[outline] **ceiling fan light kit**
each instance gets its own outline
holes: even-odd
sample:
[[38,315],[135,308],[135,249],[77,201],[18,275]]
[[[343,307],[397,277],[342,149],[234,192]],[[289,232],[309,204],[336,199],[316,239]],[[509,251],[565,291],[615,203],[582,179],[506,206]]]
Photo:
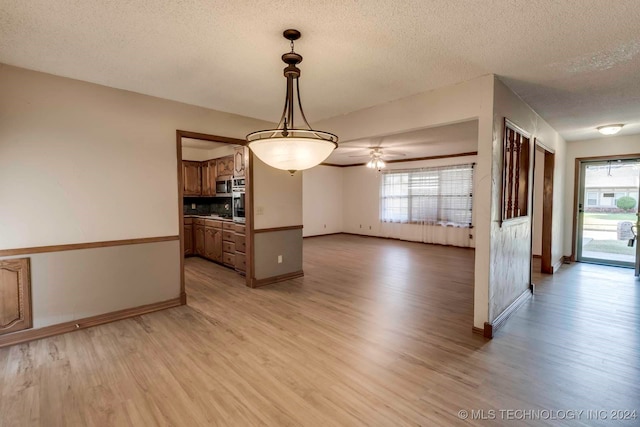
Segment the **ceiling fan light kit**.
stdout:
[[380,171],[386,167],[386,163],[382,160],[382,151],[378,149],[373,149],[370,153],[371,160],[366,164],[366,167]]
[[[338,137],[331,133],[312,129],[305,116],[300,97],[299,85],[300,69],[296,66],[302,61],[303,57],[294,51],[294,41],[300,38],[301,34],[298,30],[288,29],[283,32],[283,36],[290,41],[291,51],[282,55],[282,59],[287,65],[284,69],[284,75],[287,81],[285,104],[281,118],[276,128],[250,133],[246,138],[249,147],[258,158],[268,165],[278,169],[287,170],[292,174],[299,170],[309,169],[321,163],[337,148]],[[297,100],[298,109],[306,128],[296,128],[294,119],[295,100]]]

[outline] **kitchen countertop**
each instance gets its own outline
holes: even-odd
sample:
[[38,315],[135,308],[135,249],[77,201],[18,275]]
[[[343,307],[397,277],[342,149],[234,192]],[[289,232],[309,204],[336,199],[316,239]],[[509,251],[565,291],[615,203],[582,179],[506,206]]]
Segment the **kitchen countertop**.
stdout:
[[214,215],[202,215],[186,214],[185,213],[184,218],[194,218],[205,219],[221,221],[228,222],[233,222],[233,218],[226,218]]

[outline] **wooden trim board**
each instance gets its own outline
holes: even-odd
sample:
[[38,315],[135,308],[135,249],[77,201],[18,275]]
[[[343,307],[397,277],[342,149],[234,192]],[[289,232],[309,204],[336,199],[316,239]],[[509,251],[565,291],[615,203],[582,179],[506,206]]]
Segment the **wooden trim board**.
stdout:
[[256,229],[255,228],[254,233],[264,233],[282,231],[301,229],[303,228],[303,225],[292,225],[294,226],[289,226],[277,227],[261,229]]
[[53,336],[81,329],[89,328],[95,326],[141,315],[169,308],[180,306],[182,302],[180,297],[166,301],[130,308],[71,321],[36,329],[24,330],[0,336],[0,348],[39,339]]
[[303,270],[299,270],[299,271],[271,277],[262,279],[252,279],[251,287],[256,288],[280,282],[297,278],[305,276]]
[[498,329],[503,326],[510,316],[514,314],[524,303],[530,299],[532,295],[532,291],[528,288],[501,313],[490,323],[485,321],[483,334],[485,338],[493,338],[493,337]]
[[[440,159],[447,158],[463,157],[477,155],[477,151],[473,152],[469,152],[461,153],[446,155],[442,155],[422,157],[403,159],[385,161],[385,163],[398,163],[419,161]],[[349,167],[362,166],[367,164],[365,163],[359,163],[349,164],[341,165],[343,164],[325,163],[319,164],[324,166],[341,167]]]
[[36,247],[13,249],[0,250],[0,257],[20,255],[28,255],[42,253],[87,249],[140,244],[153,243],[179,240],[181,236],[163,236],[159,237],[143,238],[108,241],[71,244]]

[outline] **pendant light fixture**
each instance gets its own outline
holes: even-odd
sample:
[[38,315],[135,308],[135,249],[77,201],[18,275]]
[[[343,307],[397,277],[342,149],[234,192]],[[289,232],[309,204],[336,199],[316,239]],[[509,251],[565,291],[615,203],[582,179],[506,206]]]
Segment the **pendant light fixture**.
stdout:
[[[300,98],[299,85],[300,69],[296,66],[302,61],[303,57],[294,51],[294,41],[300,38],[301,34],[298,30],[288,29],[283,32],[284,37],[290,41],[291,51],[282,55],[282,59],[287,65],[284,69],[284,75],[287,81],[285,105],[281,119],[275,129],[254,132],[246,136],[249,147],[257,157],[265,163],[275,168],[289,171],[292,175],[297,170],[309,169],[319,164],[327,158],[338,145],[338,137],[330,133],[312,129],[305,116]],[[294,115],[295,99],[303,122],[307,128],[296,128]]]

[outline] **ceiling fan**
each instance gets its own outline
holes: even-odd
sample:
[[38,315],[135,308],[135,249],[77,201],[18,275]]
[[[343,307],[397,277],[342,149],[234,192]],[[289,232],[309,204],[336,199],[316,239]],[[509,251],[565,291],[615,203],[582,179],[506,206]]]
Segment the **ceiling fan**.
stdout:
[[358,158],[366,157],[370,158],[369,162],[365,165],[369,168],[380,170],[386,167],[385,160],[389,161],[390,160],[406,156],[407,155],[399,151],[391,150],[381,147],[369,147],[364,150],[369,151],[368,154],[364,154],[360,155],[356,154],[349,155],[349,157]]

